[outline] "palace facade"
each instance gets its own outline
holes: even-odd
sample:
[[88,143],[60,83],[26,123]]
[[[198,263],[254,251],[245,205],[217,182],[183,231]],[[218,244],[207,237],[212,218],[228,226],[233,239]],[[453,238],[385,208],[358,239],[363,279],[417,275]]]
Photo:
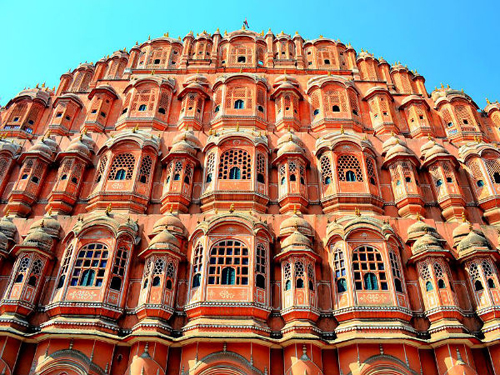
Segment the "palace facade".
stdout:
[[326,37],[306,41],[299,35],[259,33],[243,29],[228,33],[189,33],[182,40],[163,35],[62,74],[57,90],[40,85],[23,90],[0,111],[0,246],[0,375],[473,375],[500,374],[500,294],[498,236],[500,221],[500,103],[489,103],[483,110],[463,91],[443,86],[428,94],[423,76],[399,63],[393,65],[369,53]]

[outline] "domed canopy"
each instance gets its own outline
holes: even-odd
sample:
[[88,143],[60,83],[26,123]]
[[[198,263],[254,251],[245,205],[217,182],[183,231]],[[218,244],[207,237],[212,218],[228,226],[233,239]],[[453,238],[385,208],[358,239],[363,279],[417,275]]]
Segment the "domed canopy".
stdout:
[[281,237],[292,234],[297,230],[304,235],[309,237],[313,237],[313,229],[311,225],[308,221],[301,217],[295,212],[292,216],[286,219],[281,223],[280,228],[280,233],[279,231]]
[[49,137],[48,138],[42,137],[29,149],[28,153],[31,154],[35,153],[45,157],[47,159],[52,160],[54,157],[58,146],[56,142]]
[[284,240],[283,239],[282,246],[282,251],[285,251],[287,248],[292,247],[302,247],[311,248],[311,241],[297,229],[295,229],[295,231]]
[[149,245],[149,249],[158,250],[172,250],[176,252],[180,252],[180,243],[178,239],[171,233],[166,229],[164,229],[157,235],[152,240]]
[[9,240],[7,236],[2,232],[0,230],[0,252],[5,253],[7,252],[8,244]]
[[430,141],[423,145],[421,149],[421,158],[424,159],[424,163],[428,163],[434,159],[439,157],[450,158],[454,157],[446,150],[444,146],[440,144],[433,140]]
[[46,213],[43,218],[34,222],[30,228],[28,234],[32,233],[38,228],[43,228],[44,232],[51,236],[55,238],[59,238],[59,233],[61,226],[57,219],[49,213]]
[[412,247],[412,253],[415,255],[424,252],[432,252],[443,251],[442,247],[439,240],[434,236],[428,233],[426,233],[415,242]]
[[52,237],[46,233],[43,227],[37,227],[35,230],[28,234],[22,243],[22,246],[33,247],[45,251],[50,251],[52,247],[53,241]]
[[183,225],[181,221],[177,216],[172,213],[168,212],[154,224],[153,229],[150,235],[156,235],[165,229],[166,229],[173,234],[177,236],[184,237],[186,232],[185,226]]
[[72,140],[65,152],[66,153],[75,153],[80,155],[88,159],[90,158],[94,148],[95,144],[91,137],[87,135],[82,133],[80,136]]
[[452,233],[453,239],[454,241],[453,246],[456,247],[464,237],[466,237],[472,230],[472,226],[466,219],[464,214],[462,218],[462,223],[455,228]]
[[283,155],[293,154],[297,154],[303,156],[305,156],[305,152],[303,148],[298,144],[294,142],[292,134],[290,132],[288,142],[283,143],[279,146],[277,154],[278,158],[279,157]]
[[0,139],[0,152],[7,152],[9,153],[13,156],[17,154],[20,150],[21,149],[19,145],[18,144],[13,142],[6,139]]
[[417,159],[416,156],[411,149],[409,149],[405,141],[400,139],[394,135],[393,135],[383,143],[383,149],[382,154],[385,155],[385,163],[397,157],[401,157]]
[[196,155],[196,150],[187,142],[183,140],[181,140],[181,141],[174,144],[171,149],[169,155],[178,154],[186,154],[194,156]]
[[433,236],[440,241],[440,237],[436,229],[424,222],[420,220],[417,220],[416,222],[409,226],[407,231],[408,237],[408,241],[412,241],[417,240],[426,234],[429,234]]
[[196,149],[201,149],[202,147],[201,143],[194,133],[194,132],[190,131],[186,131],[179,134],[174,137],[172,143],[175,144],[179,142],[184,141],[188,143],[191,146]]
[[278,139],[277,144],[278,148],[289,142],[292,142],[300,146],[300,147],[304,147],[304,145],[301,139],[295,133],[291,132],[287,132]]
[[464,252],[470,249],[489,249],[489,245],[488,241],[482,232],[478,230],[471,230],[469,234],[462,239],[459,243],[457,249],[460,253]]
[[17,228],[10,218],[11,217],[5,216],[0,220],[0,233],[2,233],[8,237],[9,239],[13,240],[16,232],[17,232]]
[[148,374],[161,375],[165,374],[160,365],[154,360],[150,357],[148,350],[148,345],[147,343],[142,355],[137,355],[133,357],[129,368],[125,375],[143,375]]

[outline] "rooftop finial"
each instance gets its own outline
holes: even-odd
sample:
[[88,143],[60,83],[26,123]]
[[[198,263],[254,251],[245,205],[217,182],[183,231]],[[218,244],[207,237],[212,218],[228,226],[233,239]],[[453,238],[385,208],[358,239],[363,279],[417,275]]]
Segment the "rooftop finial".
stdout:
[[137,123],[136,125],[133,129],[132,132],[135,133],[139,130],[139,126]]
[[486,101],[488,105],[491,104],[491,103],[487,97],[486,100]]
[[464,223],[468,220],[466,218],[465,211],[463,211],[461,217],[462,215],[462,222]]
[[234,203],[232,203],[229,209],[229,212],[232,213],[234,212],[235,208],[235,207]]
[[111,214],[112,208],[112,204],[110,203],[107,207],[105,211],[106,215],[109,216],[110,212]]
[[344,134],[344,127],[345,126],[341,125],[340,132],[342,134]]
[[358,207],[356,207],[355,210],[355,215],[359,217],[361,216],[361,213]]
[[417,212],[417,215],[416,220],[418,221],[422,221],[421,218],[421,216],[420,212]]

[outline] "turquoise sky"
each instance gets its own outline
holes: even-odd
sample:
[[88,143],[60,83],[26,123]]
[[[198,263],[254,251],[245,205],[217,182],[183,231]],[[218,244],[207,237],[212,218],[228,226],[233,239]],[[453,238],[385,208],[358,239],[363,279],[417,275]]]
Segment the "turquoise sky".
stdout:
[[272,29],[275,34],[281,31],[292,34],[297,30],[306,40],[321,35],[351,43],[358,52],[362,48],[391,62],[400,61],[424,75],[429,92],[442,82],[470,94],[480,107],[485,107],[485,96],[492,100],[500,100],[500,30],[500,1],[383,1],[271,1],[150,1],[113,1],[109,0],[63,1],[24,1],[0,0],[0,32],[3,52],[0,61],[0,104],[4,105],[22,89],[45,81],[50,87],[58,85],[61,74],[78,66],[80,62],[97,60],[119,49],[132,47],[136,42],[160,36],[167,31],[173,36],[185,36],[191,29],[195,33],[205,30],[212,33],[217,28],[230,31],[241,27],[246,16],[251,29],[257,31]]

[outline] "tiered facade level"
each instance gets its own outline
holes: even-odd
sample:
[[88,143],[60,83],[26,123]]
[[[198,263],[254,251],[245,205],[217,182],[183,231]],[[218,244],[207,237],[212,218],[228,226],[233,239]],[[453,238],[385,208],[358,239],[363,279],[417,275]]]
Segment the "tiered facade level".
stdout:
[[326,37],[305,41],[300,35],[264,34],[243,29],[226,34],[190,33],[182,40],[161,36],[63,74],[57,91],[41,86],[23,91],[0,110],[0,207],[5,215],[0,221],[0,374],[5,375],[265,375],[429,375],[500,374],[500,295],[498,233],[500,214],[500,103],[491,103],[482,111],[465,92],[443,87],[427,94],[422,75]]

